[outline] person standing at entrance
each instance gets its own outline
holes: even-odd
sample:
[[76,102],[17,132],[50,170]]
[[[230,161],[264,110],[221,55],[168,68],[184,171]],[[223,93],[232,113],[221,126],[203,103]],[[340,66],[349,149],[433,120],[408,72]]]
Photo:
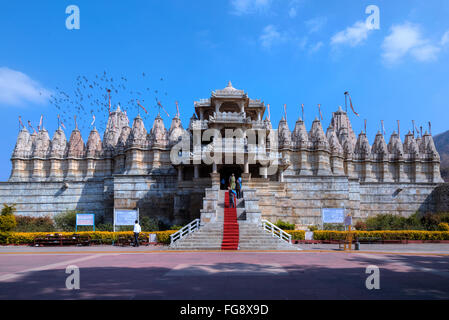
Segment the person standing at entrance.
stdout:
[[237,199],[241,199],[242,197],[242,180],[240,176],[237,180],[236,187],[237,195]]
[[141,227],[136,219],[134,227],[134,243],[135,247],[139,247],[139,242],[138,237],[139,239],[139,235],[141,232]]
[[231,190],[235,190],[236,188],[236,181],[234,173],[233,173],[229,179],[229,185],[231,189]]

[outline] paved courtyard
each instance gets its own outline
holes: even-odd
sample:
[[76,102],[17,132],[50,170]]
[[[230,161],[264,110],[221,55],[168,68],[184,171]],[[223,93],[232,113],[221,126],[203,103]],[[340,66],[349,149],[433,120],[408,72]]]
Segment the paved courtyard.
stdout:
[[[0,299],[184,299],[188,300],[205,299],[238,299],[247,300],[270,299],[429,299],[449,299],[449,245],[390,245],[365,247],[364,251],[348,253],[337,251],[335,246],[300,246],[305,250],[296,252],[184,252],[166,251],[164,247],[121,248],[111,247],[61,248],[0,247]],[[80,290],[66,290],[66,269],[71,264],[80,269]],[[368,290],[365,284],[367,277],[366,268],[371,265],[379,266],[380,272],[380,290]]]

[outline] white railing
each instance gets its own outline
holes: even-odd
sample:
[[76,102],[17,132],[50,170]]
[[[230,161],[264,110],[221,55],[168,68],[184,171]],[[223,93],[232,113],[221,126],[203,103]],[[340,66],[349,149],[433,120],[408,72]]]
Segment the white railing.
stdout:
[[196,231],[199,230],[200,226],[200,219],[196,219],[181,229],[177,232],[171,235],[170,234],[171,242],[171,246],[177,241],[182,239],[183,238]]
[[262,220],[262,226],[264,230],[272,234],[272,236],[277,238],[290,244],[292,243],[292,236],[270,222],[266,220]]

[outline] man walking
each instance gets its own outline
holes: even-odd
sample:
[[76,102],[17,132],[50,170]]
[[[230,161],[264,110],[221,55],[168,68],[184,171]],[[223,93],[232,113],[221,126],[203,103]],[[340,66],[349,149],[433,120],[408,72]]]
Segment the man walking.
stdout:
[[139,240],[138,242],[139,235],[141,232],[141,227],[136,219],[134,227],[134,245],[135,247],[139,247]]
[[230,188],[229,194],[230,208],[235,208],[235,201],[236,195],[237,195],[235,190],[231,189]]

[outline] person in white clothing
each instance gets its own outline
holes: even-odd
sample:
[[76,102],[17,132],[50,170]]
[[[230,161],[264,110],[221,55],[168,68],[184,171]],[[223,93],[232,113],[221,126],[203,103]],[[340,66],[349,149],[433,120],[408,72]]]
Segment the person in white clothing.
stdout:
[[134,227],[134,243],[135,247],[139,247],[139,240],[138,242],[139,235],[141,232],[141,227],[136,219]]

